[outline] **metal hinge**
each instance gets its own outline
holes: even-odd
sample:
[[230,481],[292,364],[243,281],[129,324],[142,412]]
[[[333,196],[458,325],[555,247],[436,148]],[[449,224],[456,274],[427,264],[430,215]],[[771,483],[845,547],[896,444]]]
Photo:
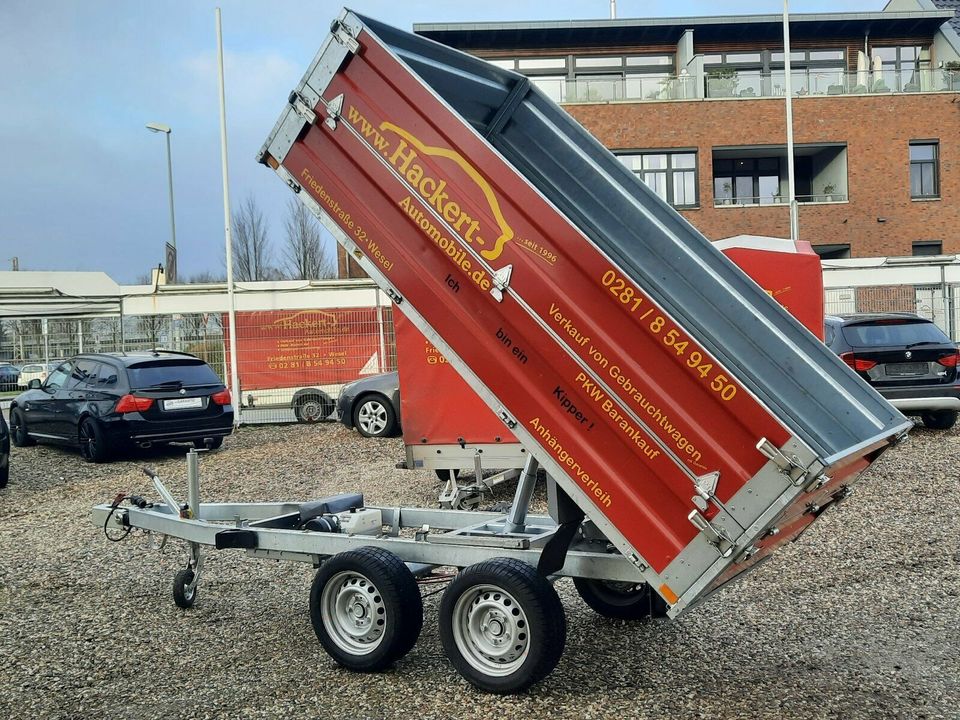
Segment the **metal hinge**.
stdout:
[[692,502],[702,511],[706,511],[708,507],[708,502],[713,500],[720,475],[719,471],[714,471],[697,477],[694,484],[697,495],[692,498]]
[[341,93],[328,102],[324,101],[321,97],[321,101],[326,109],[328,115],[323,122],[332,130],[336,129],[338,120],[341,118],[344,99],[344,95]]
[[501,407],[498,413],[499,417],[509,429],[514,429],[517,425],[517,421],[505,410],[507,409]]
[[755,447],[759,452],[776,464],[780,472],[788,478],[795,485],[803,485],[808,473],[808,468],[803,466],[798,457],[792,454],[788,455],[782,451],[765,438],[761,438]]
[[306,123],[311,125],[316,122],[316,115],[309,103],[299,91],[292,91],[287,99],[293,109]]
[[712,524],[698,510],[693,510],[688,516],[688,520],[703,534],[707,541],[716,548],[721,557],[726,558],[732,555],[734,547],[734,542],[730,539],[722,528],[717,527]]
[[346,48],[350,52],[356,54],[359,50],[359,44],[349,27],[344,24],[341,20],[337,19],[331,22],[330,30],[334,39]]
[[495,298],[497,302],[502,302],[504,294],[503,292],[509,285],[512,273],[512,265],[506,265],[495,272],[492,277],[493,286],[490,291],[491,295]]

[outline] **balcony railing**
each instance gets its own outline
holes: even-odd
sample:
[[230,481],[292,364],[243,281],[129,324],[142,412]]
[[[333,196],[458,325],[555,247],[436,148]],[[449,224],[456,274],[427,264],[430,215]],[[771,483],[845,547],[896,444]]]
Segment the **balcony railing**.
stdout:
[[[530,78],[556,101],[563,103],[624,101],[656,101],[707,98],[749,98],[782,97],[785,92],[785,77],[783,72],[762,73],[758,71],[726,71],[712,74],[708,72],[702,79],[692,75],[647,76],[641,75],[623,78],[581,77],[569,80],[558,78]],[[792,93],[797,96],[867,95],[889,93],[960,91],[960,71],[935,69],[918,71],[851,72],[816,70],[798,70],[791,72]]]
[[[960,72],[939,69],[916,71],[851,72],[816,70],[791,71],[791,91],[796,96],[815,95],[878,94],[896,92],[923,92],[960,91]],[[708,73],[705,79],[705,95],[709,98],[736,97],[776,97],[785,95],[785,74],[781,72],[764,73],[727,71],[721,75]]]
[[[714,197],[714,207],[741,206],[755,206],[788,205],[787,196],[744,197]],[[796,195],[798,204],[845,202],[849,199],[845,193],[835,192],[831,194]]]

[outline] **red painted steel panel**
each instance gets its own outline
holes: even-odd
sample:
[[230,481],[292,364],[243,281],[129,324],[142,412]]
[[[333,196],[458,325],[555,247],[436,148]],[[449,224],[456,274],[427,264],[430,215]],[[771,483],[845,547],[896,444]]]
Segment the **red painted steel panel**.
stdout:
[[406,445],[453,445],[462,440],[470,445],[504,443],[515,444],[517,440],[504,424],[468,385],[431,342],[401,313],[394,313],[397,354],[397,362],[401,391],[401,410],[404,441]]
[[[470,444],[516,442],[515,438],[491,410],[473,391],[436,348],[400,312],[394,316],[397,342],[397,361],[400,379],[404,441],[408,445],[454,444],[462,438]],[[796,253],[727,246],[723,252],[822,341],[823,334],[823,285],[820,261],[807,242],[799,242]]]
[[[627,406],[644,419],[693,475],[720,470],[719,499],[727,500],[767,461],[754,447],[761,436],[780,446],[790,435],[745,389],[638,287],[628,280],[514,170],[366,33],[360,34],[361,49],[332,80],[325,97],[345,96],[339,128],[316,124],[292,147],[282,164],[348,234],[517,419],[541,444],[659,573],[697,534],[689,520],[692,481],[624,410]],[[464,250],[469,244],[496,268],[513,265],[512,287],[562,340],[570,355],[510,295],[500,304],[490,295],[491,274]],[[607,382],[615,396],[595,386],[574,356]],[[394,173],[399,173],[414,189],[407,188]]]
[[822,341],[824,330],[824,299],[822,269],[819,257],[813,251],[808,242],[797,242],[797,253],[785,253],[746,247],[728,247],[722,251],[765,290]]

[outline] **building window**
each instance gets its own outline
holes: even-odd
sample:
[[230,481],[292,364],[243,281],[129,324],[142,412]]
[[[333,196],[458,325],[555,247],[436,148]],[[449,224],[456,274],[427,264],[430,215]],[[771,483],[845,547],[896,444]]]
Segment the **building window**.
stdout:
[[690,208],[698,206],[697,184],[697,156],[695,152],[661,152],[620,154],[618,158],[660,197],[673,206],[679,208]]
[[933,256],[942,254],[942,242],[938,241],[922,241],[920,242],[914,242],[912,246],[912,256]]
[[754,158],[714,159],[714,188],[715,204],[725,205],[772,204],[780,199],[780,157],[761,157]]
[[910,179],[911,197],[919,199],[928,198],[939,198],[939,192],[938,141],[910,142]]
[[811,245],[814,252],[819,256],[821,260],[842,259],[851,258],[850,244],[822,244],[820,245]]
[[873,57],[879,57],[882,62],[882,81],[886,90],[907,92],[920,90],[922,77],[930,73],[930,53],[929,48],[921,46],[899,46],[897,47],[871,47],[870,52]]

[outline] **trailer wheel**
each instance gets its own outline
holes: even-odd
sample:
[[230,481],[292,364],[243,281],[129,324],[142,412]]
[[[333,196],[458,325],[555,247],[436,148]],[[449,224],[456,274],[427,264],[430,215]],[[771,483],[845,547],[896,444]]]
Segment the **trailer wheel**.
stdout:
[[480,690],[503,694],[521,692],[548,675],[558,663],[564,649],[566,626],[562,604],[552,585],[531,566],[515,559],[498,558],[472,565],[461,572],[444,593],[440,610],[440,636],[447,656],[460,674]]
[[188,609],[194,605],[198,592],[198,586],[190,587],[194,581],[195,575],[193,569],[182,569],[176,573],[173,583],[173,594],[174,600],[177,606],[183,609]]
[[608,618],[627,620],[640,620],[648,617],[661,618],[667,616],[668,604],[646,583],[632,583],[580,578],[574,578],[574,584],[581,598],[597,613]]
[[375,672],[385,669],[412,649],[420,635],[423,619],[423,604],[415,578],[405,564],[393,553],[379,548],[364,547],[340,553],[325,561],[315,576],[310,595],[310,612],[313,628],[324,649],[341,666],[357,672]]
[[296,399],[294,406],[294,411],[297,421],[303,423],[315,423],[321,421],[333,413],[334,407],[334,402],[324,395],[318,395],[312,394],[302,396]]

